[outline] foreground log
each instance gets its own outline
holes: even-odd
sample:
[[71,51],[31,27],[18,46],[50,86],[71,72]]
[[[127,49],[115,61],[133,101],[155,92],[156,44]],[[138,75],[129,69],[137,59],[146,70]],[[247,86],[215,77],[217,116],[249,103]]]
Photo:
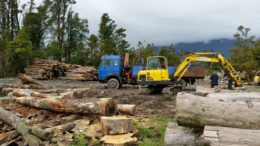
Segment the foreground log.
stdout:
[[85,93],[89,91],[89,88],[81,88],[77,89],[70,89],[63,93],[60,93],[60,96],[62,96],[62,98],[73,99],[79,99],[83,98],[84,94]]
[[13,89],[12,95],[15,96],[20,97],[27,96],[38,97],[42,98],[46,98],[47,96],[41,93],[28,89],[15,89],[14,91]]
[[52,135],[51,133],[44,130],[36,126],[31,126],[27,125],[18,117],[10,112],[6,110],[1,107],[0,108],[0,119],[8,124],[13,126],[16,130],[18,132],[22,135],[27,143],[31,146],[35,146],[42,145],[42,143],[41,139],[46,139],[46,140],[50,139]]
[[1,133],[0,136],[0,144],[2,144],[13,139],[17,138],[19,135],[15,130],[11,131],[5,133]]
[[46,129],[46,131],[52,132],[58,130],[63,132],[67,131],[71,131],[75,126],[76,125],[72,122],[69,122],[59,125],[49,128]]
[[240,100],[245,99],[245,100],[248,99],[257,99],[257,97],[260,101],[260,92],[242,92],[240,93],[211,93],[207,94],[207,97],[212,98],[220,98],[232,100],[236,100],[237,98],[237,100],[242,99]]
[[178,125],[192,127],[196,127],[201,128],[207,125],[225,126],[229,127],[244,128],[253,128],[260,129],[260,98],[251,98],[231,100],[228,98],[217,97],[211,98],[208,97],[198,96],[191,94],[182,92],[177,95],[176,102],[176,116]]
[[117,109],[119,113],[124,114],[130,115],[134,116],[136,114],[137,108],[136,110],[136,105],[128,104],[117,104]]
[[215,146],[225,146],[229,145],[250,146],[259,146],[260,144],[260,138],[259,140],[260,134],[260,130],[241,129],[235,128],[224,127],[216,126],[205,126],[203,134],[203,137],[205,140],[210,142],[210,145]]
[[179,126],[177,124],[173,123],[168,123],[168,126],[167,126],[164,138],[164,145],[167,146],[201,146],[208,145],[208,142],[207,142],[202,139],[200,139],[198,134],[191,130],[190,129]]
[[18,77],[20,80],[21,80],[23,84],[29,84],[27,83],[31,84],[30,83],[42,86],[44,86],[41,82],[31,78],[31,77],[28,76],[24,74],[20,73],[19,72]]
[[113,117],[101,117],[101,122],[103,134],[106,135],[123,134],[133,132],[133,124],[132,119],[128,118],[124,116],[115,116]]
[[88,102],[81,100],[59,100],[44,98],[24,97],[20,97],[16,98],[17,102],[22,104],[28,106],[39,109],[47,110],[56,112],[69,113],[74,113],[92,115],[92,114],[97,115],[111,115],[115,114],[116,110],[116,106],[112,99],[113,98],[101,98],[99,99],[95,102]]
[[137,141],[137,138],[133,137],[134,134],[132,133],[126,133],[128,134],[114,135],[105,135],[105,136],[101,138],[101,140],[104,144],[106,146],[122,146],[135,145]]

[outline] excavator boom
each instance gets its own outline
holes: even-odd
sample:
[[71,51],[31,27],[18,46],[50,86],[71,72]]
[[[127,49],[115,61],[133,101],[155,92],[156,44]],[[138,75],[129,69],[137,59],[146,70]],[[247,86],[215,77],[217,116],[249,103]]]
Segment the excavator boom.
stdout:
[[230,75],[233,79],[235,82],[236,86],[242,86],[241,78],[240,77],[237,73],[233,67],[224,57],[224,56],[219,53],[209,52],[196,52],[198,53],[194,53],[190,54],[187,56],[185,58],[175,71],[174,76],[177,80],[177,82],[180,81],[188,69],[191,63],[194,62],[204,62],[219,63],[228,71]]

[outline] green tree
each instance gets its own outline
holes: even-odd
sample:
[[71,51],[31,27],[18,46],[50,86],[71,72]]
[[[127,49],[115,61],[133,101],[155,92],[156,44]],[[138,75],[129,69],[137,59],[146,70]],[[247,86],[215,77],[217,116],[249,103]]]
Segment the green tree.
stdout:
[[121,28],[117,29],[117,24],[116,26],[115,21],[110,18],[107,13],[106,13],[102,15],[101,20],[99,27],[99,32],[98,36],[99,40],[99,47],[102,55],[103,54],[116,54],[123,55],[126,51],[129,46],[128,42],[125,40],[126,36],[125,31],[127,30],[123,28]]
[[242,26],[240,26],[236,29],[239,31],[235,33],[234,36],[236,40],[234,43],[234,44],[240,48],[243,48],[248,49],[253,47],[255,43],[255,36],[247,36],[249,35],[249,31],[252,29],[248,28],[247,28],[241,25]]
[[138,45],[138,47],[135,54],[134,59],[134,63],[137,64],[143,64],[143,63],[145,64],[146,63],[146,59],[150,56],[154,55],[154,51],[155,49],[154,45],[149,43],[147,44],[144,42],[140,42],[139,40]]
[[99,46],[99,41],[97,36],[93,34],[92,34],[88,37],[87,41],[88,39],[88,45],[86,53],[87,59],[88,57],[86,64],[88,65],[92,65],[97,67],[99,65],[100,59],[102,55],[98,46]]
[[74,56],[75,56],[76,58],[75,53],[78,54],[81,52],[81,54],[84,54],[84,52],[88,31],[89,33],[88,27],[88,23],[87,19],[80,19],[78,13],[75,13],[71,10],[69,10],[67,18],[66,27],[66,38],[65,55],[65,60],[66,62],[70,62],[71,61],[71,57]]
[[[65,30],[66,16],[68,9],[69,6],[76,3],[76,1],[74,0],[54,0],[56,1],[52,1],[52,4],[50,9],[51,13],[51,22],[53,23],[52,27],[53,31],[53,34],[52,35],[55,41],[57,41],[58,47],[61,48],[57,50],[62,50],[61,54],[62,53],[64,53],[64,46]],[[60,61],[63,58],[59,58]]]
[[160,47],[159,54],[161,56],[162,56],[166,57],[168,61],[168,65],[175,65],[179,64],[180,60],[179,56],[176,55],[176,53],[175,49],[161,48]]
[[253,59],[255,66],[255,70],[260,70],[260,40],[257,40],[255,44],[255,46],[252,51]]
[[9,42],[8,42],[6,51],[5,53],[8,57],[8,68],[10,73],[16,73],[23,72],[23,70],[26,66],[27,65],[30,58],[31,53],[32,49],[32,44],[28,37],[26,32],[25,29],[21,29],[14,40]]
[[[44,37],[49,26],[50,26],[48,13],[50,4],[51,4],[50,0],[46,0],[38,7],[37,8],[37,12],[33,12],[33,9],[34,7],[30,5],[29,12],[25,15],[23,25],[32,43],[33,48],[33,52],[34,51],[38,50],[44,46]],[[33,0],[31,0],[32,5],[34,3]]]
[[232,50],[231,53],[231,62],[234,67],[235,68],[240,71],[245,71],[250,75],[252,75],[252,71],[254,70],[256,66],[256,62],[254,60],[253,49],[252,49],[255,45],[255,36],[249,36],[250,28],[247,28],[243,26],[240,26],[237,28],[238,32],[234,34],[234,36],[236,40],[234,44],[239,48],[237,48]]

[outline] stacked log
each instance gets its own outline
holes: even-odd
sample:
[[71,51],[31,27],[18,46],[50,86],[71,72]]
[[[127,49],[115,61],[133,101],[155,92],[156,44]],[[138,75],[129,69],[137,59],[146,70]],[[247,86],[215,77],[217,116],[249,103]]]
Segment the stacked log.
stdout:
[[65,79],[72,80],[89,81],[97,80],[97,70],[93,67],[84,66],[76,65],[72,65],[68,71],[66,73],[66,77],[62,78]]
[[56,79],[56,78],[72,80],[87,81],[97,80],[97,70],[93,67],[92,67],[77,65],[68,64],[53,60],[37,59],[36,59],[30,67],[29,65],[26,69],[25,67],[25,74],[35,79],[46,79],[44,80],[52,79]]
[[215,146],[240,145],[259,145],[260,123],[260,93],[258,92],[227,93],[226,92],[210,93],[203,96],[199,94],[193,95],[195,94],[186,93],[182,92],[177,95],[176,100],[176,116],[178,125],[186,127],[200,129],[204,132],[201,136],[204,140],[209,142],[209,145]]
[[30,67],[29,65],[26,69],[25,67],[25,73],[26,75],[30,76],[35,79],[52,79],[56,77],[64,76],[65,71],[68,69],[65,63],[62,63],[54,60],[36,59]]

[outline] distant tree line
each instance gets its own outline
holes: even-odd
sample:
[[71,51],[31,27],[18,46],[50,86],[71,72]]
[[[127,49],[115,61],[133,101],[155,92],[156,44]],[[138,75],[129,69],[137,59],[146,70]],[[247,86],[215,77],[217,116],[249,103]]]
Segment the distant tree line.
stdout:
[[260,40],[257,40],[255,36],[252,35],[252,36],[249,35],[250,29],[243,26],[239,26],[237,29],[237,33],[234,34],[234,36],[236,40],[234,44],[238,47],[237,48],[232,50],[231,53],[231,62],[232,64],[235,68],[236,69],[240,71],[246,71],[251,79],[254,74],[254,71],[260,70]]
[[[111,19],[106,13],[101,16],[98,34],[89,34],[88,21],[89,20],[80,18],[78,13],[73,10],[71,6],[75,4],[76,0],[57,0],[53,1],[49,0],[45,0],[38,6],[35,5],[34,0],[30,0],[24,4],[18,4],[19,0],[0,0],[0,76],[14,75],[19,72],[23,72],[24,68],[33,62],[34,58],[40,58],[53,59],[77,64],[94,66],[98,66],[101,56],[106,55],[123,55],[127,52],[129,52],[133,63],[141,63],[142,58],[155,54],[153,45],[139,42],[138,48],[131,47],[126,39],[126,29],[117,26],[114,20]],[[164,48],[158,52],[166,56],[171,60],[170,63],[177,64],[179,59],[175,53],[175,51],[170,48]]]
[[[115,21],[111,19],[107,13],[103,14],[100,19],[98,34],[89,34],[88,20],[80,18],[78,13],[71,8],[77,2],[74,0],[45,0],[38,6],[35,5],[34,0],[30,0],[24,4],[19,4],[17,0],[0,0],[0,77],[7,76],[14,76],[19,72],[23,72],[25,67],[31,64],[35,58],[54,59],[71,63],[98,67],[102,55],[119,55],[123,56],[127,51],[130,55],[130,60],[132,64],[136,64],[145,63],[146,57],[153,55],[160,55],[164,56],[168,59],[169,65],[177,65],[184,56],[188,53],[181,49],[177,51],[174,45],[157,49],[153,44],[139,41],[137,47],[131,47],[126,38],[126,28],[118,27]],[[240,26],[237,33],[233,36],[237,39],[235,45],[239,48],[232,50],[231,61],[237,70],[257,70],[260,66],[260,41],[257,41],[254,36],[249,36],[250,29]]]

